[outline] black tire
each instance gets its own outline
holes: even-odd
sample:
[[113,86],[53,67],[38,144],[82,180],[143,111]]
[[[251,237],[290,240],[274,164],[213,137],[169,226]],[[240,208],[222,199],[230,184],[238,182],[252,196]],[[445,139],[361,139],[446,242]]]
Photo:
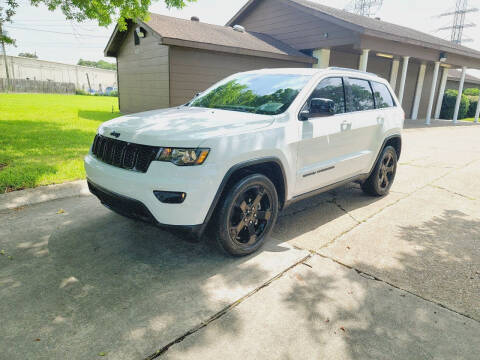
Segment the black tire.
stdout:
[[217,242],[220,248],[229,255],[238,256],[246,256],[258,250],[264,243],[266,238],[270,233],[276,221],[278,214],[278,197],[276,189],[274,185],[266,176],[259,174],[254,174],[246,177],[237,182],[227,193],[219,207],[215,227]]
[[395,149],[391,146],[386,146],[383,150],[372,172],[369,177],[361,186],[363,191],[368,194],[374,196],[384,196],[388,193],[393,183],[396,174],[398,157]]

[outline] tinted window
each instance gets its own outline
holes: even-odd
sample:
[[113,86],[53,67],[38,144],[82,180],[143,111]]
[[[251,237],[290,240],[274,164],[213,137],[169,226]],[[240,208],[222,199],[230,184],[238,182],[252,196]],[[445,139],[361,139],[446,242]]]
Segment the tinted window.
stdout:
[[345,113],[345,98],[344,93],[343,82],[342,78],[328,78],[323,80],[322,80],[312,93],[307,104],[307,110],[310,103],[311,99],[315,98],[328,99],[333,101],[334,105],[334,114]]
[[350,95],[350,103],[352,111],[359,111],[375,109],[373,96],[369,81],[360,79],[349,79],[350,87],[351,90]]
[[216,84],[191,101],[189,106],[198,107],[222,109],[234,111],[264,114],[279,114],[285,111],[290,105],[304,86],[310,80],[311,76],[290,74],[270,74],[248,73],[246,74],[236,74]]
[[371,82],[374,92],[375,100],[377,108],[382,108],[393,107],[394,105],[393,99],[390,92],[387,87],[383,84],[375,82]]

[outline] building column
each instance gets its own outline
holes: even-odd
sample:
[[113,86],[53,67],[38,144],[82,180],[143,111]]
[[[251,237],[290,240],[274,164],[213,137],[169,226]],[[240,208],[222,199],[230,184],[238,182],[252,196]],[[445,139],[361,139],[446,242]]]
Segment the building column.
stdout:
[[393,90],[395,91],[398,74],[399,66],[400,62],[399,59],[393,59],[392,64],[390,75],[390,80],[389,82]]
[[440,85],[437,102],[435,111],[434,116],[435,120],[440,118],[441,109],[444,95],[448,78],[448,67],[444,67],[442,71],[442,75],[440,83]]
[[477,104],[475,116],[475,123],[478,123],[480,112],[480,95],[477,103]]
[[417,120],[418,116],[419,105],[420,103],[422,93],[426,69],[426,64],[422,63],[420,67],[417,80],[417,84],[415,94],[411,117],[412,120]]
[[359,70],[363,71],[367,71],[368,62],[369,52],[371,50],[367,49],[362,49],[362,53],[360,57],[359,66]]
[[437,84],[440,62],[436,60],[435,64],[432,82],[432,86],[431,87],[429,100],[427,109],[426,122],[427,125],[430,125],[431,121],[431,115],[433,107],[434,98]]
[[464,84],[466,73],[466,66],[462,67],[462,72],[456,102],[453,119],[453,123],[456,124],[458,120],[459,109],[460,107]]
[[313,68],[318,68],[322,69],[327,68],[329,67],[330,57],[330,49],[317,49],[313,50],[313,57],[317,59],[318,63],[317,64],[313,64]]
[[399,92],[398,97],[400,104],[401,105],[402,105],[405,87],[405,85],[407,73],[409,61],[410,56],[404,56],[403,59],[402,75],[401,76]]

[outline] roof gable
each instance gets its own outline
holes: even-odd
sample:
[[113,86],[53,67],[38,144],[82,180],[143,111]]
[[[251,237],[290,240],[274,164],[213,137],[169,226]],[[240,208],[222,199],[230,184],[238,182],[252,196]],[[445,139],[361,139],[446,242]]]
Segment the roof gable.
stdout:
[[[147,22],[138,22],[144,25],[158,37],[161,44],[168,45],[172,45],[227,52],[273,58],[292,60],[307,63],[316,63],[315,59],[304,54],[298,51],[278,40],[268,35],[254,32],[239,32],[228,26],[222,26],[187,20],[151,13],[150,18]],[[120,34],[116,29],[105,50],[106,56],[115,56],[119,41],[123,41],[124,34]],[[119,38],[115,42],[114,38]],[[133,23],[128,26],[134,26]]]

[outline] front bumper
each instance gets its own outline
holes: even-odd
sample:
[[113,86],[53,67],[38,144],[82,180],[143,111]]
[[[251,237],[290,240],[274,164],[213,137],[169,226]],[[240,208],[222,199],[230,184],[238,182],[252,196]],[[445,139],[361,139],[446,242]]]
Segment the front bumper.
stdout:
[[[94,189],[93,193],[104,203],[115,211],[127,216],[131,215],[133,210],[133,217],[167,226],[186,227],[191,227],[203,225],[221,181],[215,166],[206,165],[187,167],[180,167],[170,163],[153,161],[146,173],[140,173],[115,167],[102,162],[90,154],[85,157],[85,167],[89,184]],[[162,203],[154,196],[154,191],[165,191],[184,192],[188,195],[182,204],[168,204]],[[120,208],[126,205],[129,209],[126,213]],[[102,191],[101,197],[97,194]]]
[[159,223],[154,217],[144,204],[138,201],[106,190],[88,180],[87,181],[90,192],[98,198],[104,206],[117,213],[123,216],[153,224],[161,227],[183,231],[200,237],[203,232],[204,228],[203,224],[199,225],[185,226],[175,226]]

